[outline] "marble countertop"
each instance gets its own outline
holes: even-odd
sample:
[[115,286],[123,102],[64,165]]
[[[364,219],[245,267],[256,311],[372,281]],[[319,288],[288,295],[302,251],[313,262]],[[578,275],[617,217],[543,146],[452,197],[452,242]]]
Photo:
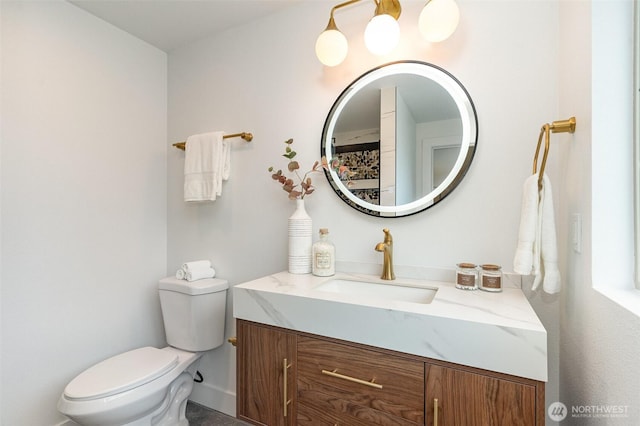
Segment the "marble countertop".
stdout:
[[[458,290],[452,282],[398,277],[394,282],[382,281],[378,276],[359,273],[337,273],[332,277],[317,277],[310,274],[299,275],[282,272],[237,285],[233,289],[233,309],[235,318],[306,332],[484,369],[547,382],[547,340],[546,331],[520,288],[509,287],[498,293]],[[432,303],[425,304],[386,300],[365,294],[349,295],[315,290],[320,285],[335,278],[378,283],[438,288]]]

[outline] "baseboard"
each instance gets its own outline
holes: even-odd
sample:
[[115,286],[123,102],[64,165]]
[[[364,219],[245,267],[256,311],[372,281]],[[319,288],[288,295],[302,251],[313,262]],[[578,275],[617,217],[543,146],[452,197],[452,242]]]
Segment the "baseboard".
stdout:
[[204,383],[199,384],[195,384],[189,400],[204,406],[223,413],[236,418],[236,393],[228,390],[221,389],[210,384]]
[[68,419],[54,425],[55,426],[78,426],[77,423],[76,423],[69,419]]

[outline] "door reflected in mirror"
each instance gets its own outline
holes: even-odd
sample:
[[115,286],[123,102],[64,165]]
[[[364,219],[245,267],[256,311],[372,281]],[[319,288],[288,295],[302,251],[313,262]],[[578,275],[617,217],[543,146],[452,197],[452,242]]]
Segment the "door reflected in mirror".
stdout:
[[331,171],[327,172],[328,179],[337,194],[352,207],[371,215],[390,217],[403,216],[421,211],[440,201],[458,184],[468,167],[475,149],[477,134],[477,121],[474,107],[466,91],[457,80],[440,68],[423,62],[403,61],[383,66],[368,72],[352,83],[335,102],[325,122],[322,139],[322,154],[328,158],[337,158],[353,172],[348,184]]

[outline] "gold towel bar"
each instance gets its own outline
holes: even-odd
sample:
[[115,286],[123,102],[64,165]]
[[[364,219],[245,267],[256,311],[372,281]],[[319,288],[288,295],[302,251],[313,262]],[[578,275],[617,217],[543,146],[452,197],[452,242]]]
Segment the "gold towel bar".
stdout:
[[576,126],[576,120],[574,116],[566,120],[560,120],[552,122],[551,124],[547,123],[542,126],[538,140],[533,163],[533,174],[537,173],[537,162],[543,136],[545,136],[545,147],[544,151],[538,179],[538,190],[542,189],[543,177],[549,150],[550,142],[550,132],[555,133],[574,133]]
[[[253,134],[248,132],[243,132],[239,133],[233,134],[223,136],[224,139],[230,138],[239,137],[243,139],[248,142],[251,142],[253,138]],[[184,150],[185,150],[186,145],[186,141],[181,141],[183,142],[174,143],[173,146],[179,149]]]

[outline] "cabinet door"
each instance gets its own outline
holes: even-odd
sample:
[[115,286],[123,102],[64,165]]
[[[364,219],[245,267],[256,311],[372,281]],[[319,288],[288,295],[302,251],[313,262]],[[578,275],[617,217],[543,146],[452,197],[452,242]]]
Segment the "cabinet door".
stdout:
[[532,426],[536,425],[536,407],[537,387],[534,383],[529,384],[443,366],[426,364],[426,387],[425,391],[427,426],[514,426],[523,425]]
[[237,325],[237,417],[257,425],[276,426],[285,426],[295,424],[295,416],[293,398],[295,394],[295,366],[296,334],[276,328],[238,320]]

